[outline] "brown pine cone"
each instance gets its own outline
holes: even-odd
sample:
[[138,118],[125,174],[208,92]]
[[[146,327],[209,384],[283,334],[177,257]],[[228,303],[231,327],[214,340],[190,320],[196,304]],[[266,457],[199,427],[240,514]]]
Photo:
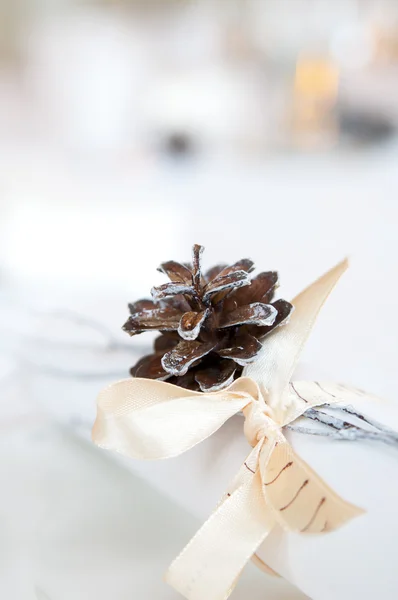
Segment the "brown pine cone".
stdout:
[[154,353],[139,360],[131,369],[131,376],[163,380],[187,388],[204,392],[217,391],[227,386],[242,373],[243,367],[254,360],[262,346],[261,340],[275,328],[286,321],[294,307],[288,302],[281,299],[271,303],[278,284],[278,273],[273,271],[260,273],[253,278],[250,274],[255,267],[250,259],[242,259],[231,266],[217,265],[202,275],[201,258],[204,248],[199,245],[194,245],[192,265],[170,261],[162,264],[159,270],[168,276],[170,281],[151,290],[153,300],[145,299],[129,305],[131,315],[122,328],[132,336],[148,331],[158,330],[161,334],[154,342]]

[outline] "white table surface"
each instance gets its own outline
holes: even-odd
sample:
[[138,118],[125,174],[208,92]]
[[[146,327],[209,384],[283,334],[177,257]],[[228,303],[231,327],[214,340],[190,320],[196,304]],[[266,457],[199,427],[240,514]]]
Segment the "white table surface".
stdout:
[[[47,325],[30,310],[72,309],[95,319],[116,333],[126,316],[125,302],[148,293],[160,261],[173,258],[187,261],[192,241],[207,245],[206,264],[250,255],[262,269],[279,268],[285,297],[289,298],[346,254],[352,255],[352,266],[326,306],[305,351],[304,360],[322,372],[336,373],[336,379],[393,399],[396,392],[398,321],[396,309],[398,248],[396,196],[398,192],[395,146],[367,153],[314,157],[282,156],[247,165],[199,164],[178,168],[171,165],[126,168],[68,164],[63,157],[42,149],[0,149],[6,169],[1,175],[3,212],[0,249],[6,307],[2,312],[0,348],[19,373],[19,386],[0,414],[2,426],[0,468],[0,513],[6,535],[0,537],[1,572],[1,596],[10,600],[82,600],[174,598],[173,592],[161,583],[161,573],[199,525],[195,519],[177,509],[91,448],[50,426],[34,421],[46,413],[71,426],[82,416],[85,421],[94,419],[94,395],[115,376],[87,378],[78,374],[108,369],[122,375],[134,360],[125,351],[116,355],[99,344],[97,353],[92,351],[92,337],[75,333],[75,329]],[[264,598],[263,575],[249,566],[234,598]],[[277,587],[270,598],[294,598],[293,592],[281,582],[270,582]],[[142,524],[151,516],[157,526],[145,535]],[[35,422],[25,427],[25,413]],[[19,422],[11,429],[10,418]],[[120,333],[115,337],[129,343]]]
[[[0,440],[0,478],[2,485],[0,500],[0,520],[2,531],[0,542],[0,597],[9,600],[151,600],[176,600],[180,596],[162,581],[162,575],[171,561],[199,526],[199,522],[165,497],[158,494],[146,483],[116,464],[112,457],[97,452],[92,446],[45,419],[25,418],[2,432]],[[305,596],[280,579],[268,577],[249,564],[235,592],[235,600],[261,600],[264,596],[264,582],[272,600],[304,600]]]

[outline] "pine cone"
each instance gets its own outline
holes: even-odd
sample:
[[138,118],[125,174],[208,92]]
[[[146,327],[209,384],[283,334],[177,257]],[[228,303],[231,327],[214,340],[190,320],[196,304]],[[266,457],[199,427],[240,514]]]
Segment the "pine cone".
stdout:
[[289,302],[280,300],[270,303],[278,284],[278,272],[263,272],[252,278],[250,274],[255,267],[250,259],[242,259],[231,266],[221,265],[215,266],[203,275],[201,269],[201,258],[204,248],[196,244],[193,248],[193,265],[170,261],[162,264],[158,269],[169,277],[170,281],[151,290],[153,300],[145,299],[128,305],[131,315],[122,328],[132,336],[148,331],[158,330],[161,334],[154,342],[154,353],[139,360],[131,369],[131,376],[163,380],[187,388],[204,392],[217,391],[227,386],[242,373],[243,367],[254,360],[262,346],[261,340],[275,328],[286,321],[293,308]]

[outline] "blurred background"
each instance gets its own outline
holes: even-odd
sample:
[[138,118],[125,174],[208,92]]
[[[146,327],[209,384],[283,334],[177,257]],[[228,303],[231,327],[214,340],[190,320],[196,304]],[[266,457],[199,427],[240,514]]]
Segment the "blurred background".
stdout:
[[[196,524],[111,462],[107,462],[86,442],[95,413],[95,395],[104,384],[127,375],[129,367],[150,344],[151,339],[130,339],[119,330],[127,315],[127,302],[148,295],[150,288],[163,279],[155,268],[166,259],[189,261],[192,243],[204,244],[206,265],[251,256],[262,270],[280,270],[283,296],[289,298],[344,256],[351,256],[351,269],[327,306],[303,357],[314,371],[390,398],[396,393],[398,319],[396,315],[398,238],[398,2],[385,0],[0,0],[0,423],[1,433],[0,476],[5,489],[0,504],[1,542],[0,590],[6,600],[78,600],[174,598],[173,592],[154,585],[154,556],[133,548],[132,540],[148,539],[140,524],[124,527],[119,510],[126,501],[133,521],[132,496],[138,506],[167,506],[168,522],[179,522],[181,531],[170,527],[169,536],[176,551]],[[253,573],[236,593],[256,599]],[[157,557],[166,566],[173,553],[166,545]],[[293,598],[294,591],[279,587],[273,597]],[[115,568],[114,555],[125,557]]]

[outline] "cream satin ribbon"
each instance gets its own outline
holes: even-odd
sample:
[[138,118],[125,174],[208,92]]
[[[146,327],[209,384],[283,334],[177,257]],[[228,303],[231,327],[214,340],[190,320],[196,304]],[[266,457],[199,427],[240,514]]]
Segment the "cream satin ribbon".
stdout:
[[98,445],[138,459],[162,459],[177,456],[209,437],[231,417],[242,410],[244,417],[244,432],[252,450],[217,508],[168,569],[165,579],[188,600],[223,600],[229,597],[242,570],[276,524],[291,532],[308,533],[324,533],[334,530],[364,511],[339,497],[294,451],[281,430],[302,415],[308,408],[344,400],[344,391],[332,395],[309,382],[289,382],[296,363],[321,307],[347,266],[347,261],[343,261],[310,286],[292,301],[295,309],[288,323],[275,330],[266,338],[257,360],[245,368],[242,376],[226,389],[215,393],[194,392],[163,382],[137,378],[128,379],[109,386],[99,396],[97,417],[93,430],[93,441]]

